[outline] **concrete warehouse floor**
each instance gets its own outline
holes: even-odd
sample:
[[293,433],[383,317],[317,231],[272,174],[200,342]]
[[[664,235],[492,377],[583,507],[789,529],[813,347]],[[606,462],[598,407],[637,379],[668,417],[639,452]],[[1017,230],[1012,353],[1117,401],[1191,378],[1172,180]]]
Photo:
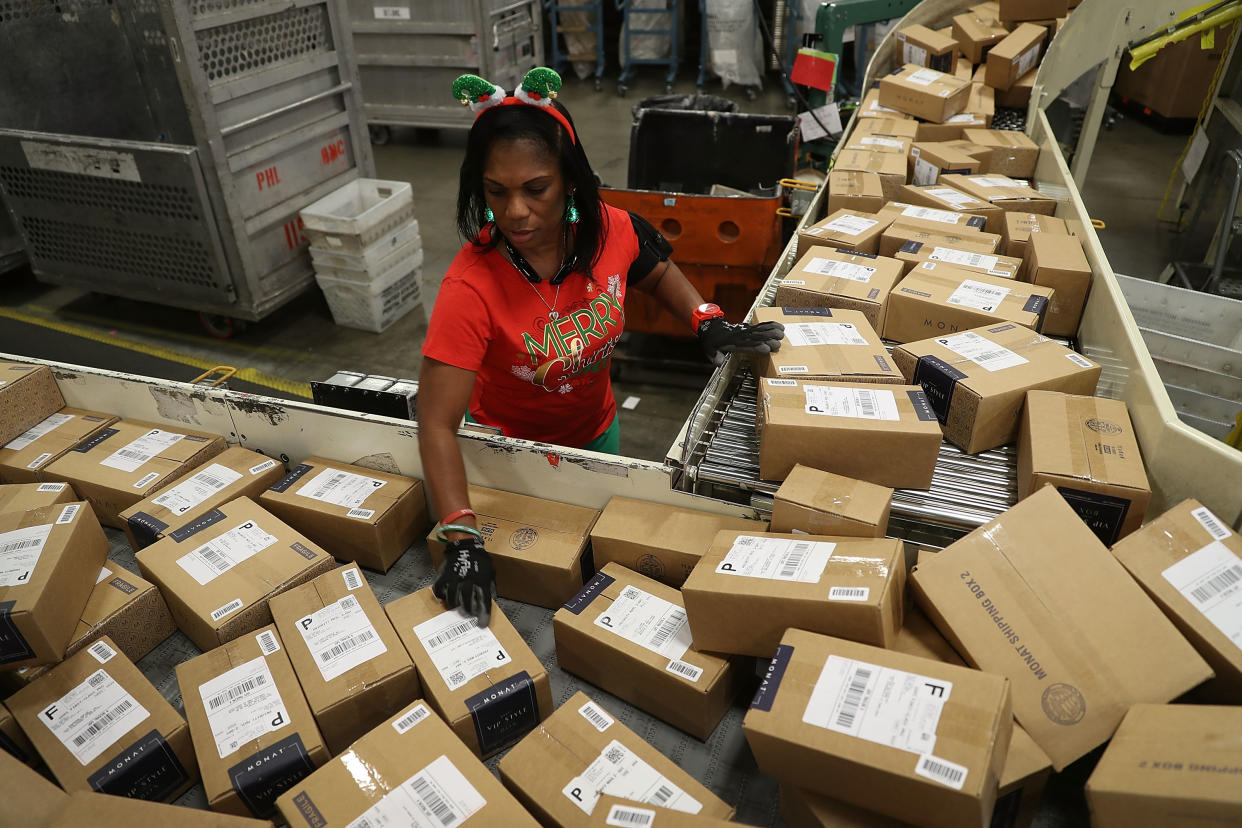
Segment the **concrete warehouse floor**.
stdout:
[[[263,321],[250,324],[230,340],[216,340],[204,333],[192,312],[36,283],[27,268],[0,276],[0,351],[87,364],[187,381],[207,367],[223,363],[246,369],[257,385],[241,384],[243,389],[285,397],[307,392],[303,383],[344,370],[417,378],[426,316],[416,311],[380,335],[335,327],[323,296],[313,289]],[[1155,217],[1169,175],[1187,136],[1163,134],[1138,121],[1125,118],[1101,135],[1083,197],[1092,215],[1108,223],[1099,235],[1116,271],[1154,278],[1170,258],[1175,237]],[[441,276],[460,246],[453,219],[465,132],[397,129],[389,145],[374,148],[378,177],[412,182],[425,252],[423,278],[426,307],[433,303]],[[709,375],[704,362],[699,373],[660,374],[628,365],[614,388],[619,402],[637,396],[637,406],[621,411],[621,448],[623,455],[662,460]],[[626,98],[617,97],[611,82],[595,93],[590,82],[568,81],[561,97],[573,114],[592,164],[607,186],[626,185],[632,105],[643,98],[664,93],[661,68],[640,70]],[[750,102],[740,86],[721,91],[717,81],[706,90],[736,100],[745,113],[785,113],[784,91],[772,74],[758,99]],[[692,342],[662,344],[672,355],[696,357]],[[685,66],[675,91],[694,92],[693,69]]]

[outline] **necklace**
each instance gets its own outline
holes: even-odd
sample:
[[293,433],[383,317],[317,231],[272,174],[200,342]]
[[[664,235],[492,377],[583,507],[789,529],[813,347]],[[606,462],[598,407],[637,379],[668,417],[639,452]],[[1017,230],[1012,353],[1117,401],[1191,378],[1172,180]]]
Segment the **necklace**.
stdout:
[[543,304],[547,307],[549,312],[548,316],[550,321],[555,321],[559,318],[559,314],[555,307],[559,302],[559,293],[561,285],[557,285],[553,301],[550,305],[534,284],[527,282],[530,287]]
[[[563,280],[577,263],[577,256],[572,257],[569,262],[565,262],[563,256],[561,265],[552,281],[556,286],[553,301],[550,305],[539,291],[535,283],[542,280],[525,259],[512,245],[505,237],[505,244],[511,266],[520,274],[548,310],[550,321],[555,321],[560,317],[556,307],[559,303],[559,293]],[[563,236],[562,243],[566,243]]]

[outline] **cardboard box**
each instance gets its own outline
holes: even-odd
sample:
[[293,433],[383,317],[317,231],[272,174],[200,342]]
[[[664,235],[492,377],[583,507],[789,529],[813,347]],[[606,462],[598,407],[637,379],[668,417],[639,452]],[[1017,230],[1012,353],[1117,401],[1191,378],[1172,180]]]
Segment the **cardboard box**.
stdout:
[[785,327],[781,349],[762,358],[764,376],[782,377],[795,375],[802,378],[835,381],[877,383],[903,383],[900,373],[892,366],[888,353],[879,336],[861,312],[826,308],[803,308],[778,306],[757,308],[753,315],[756,322],[777,321]]
[[923,388],[944,431],[944,437],[970,455],[1015,441],[1027,390],[1045,390],[1092,396],[1101,372],[1100,366],[1050,339],[1011,322],[900,345],[892,355],[903,375]]
[[1233,42],[1234,22],[1218,27],[1207,49],[1202,38],[1188,38],[1180,42],[1167,44],[1139,67],[1131,69],[1129,59],[1123,60],[1119,68],[1113,90],[1124,101],[1146,107],[1165,119],[1198,118],[1214,84],[1215,77]]
[[879,89],[872,89],[867,91],[854,114],[854,119],[893,119],[914,121],[913,116],[891,107],[882,105],[879,100]]
[[[892,115],[888,117],[878,116],[858,119],[854,125],[851,135],[856,136],[873,135],[907,139],[913,142],[918,134],[919,124],[908,116],[894,110]],[[872,100],[876,99],[878,95],[878,89],[868,93],[868,98]]]
[[[905,241],[894,257],[903,262],[907,275],[917,271],[928,273],[954,271],[964,271],[982,275],[1008,283],[1012,290],[1023,290],[1015,286],[1022,267],[1021,260],[989,253],[980,252],[970,246],[962,246],[956,243],[946,243],[939,239],[933,238],[925,241],[917,240]],[[973,241],[972,236],[966,236],[967,241]]]
[[[980,82],[975,82],[972,75],[971,84],[971,91],[965,114],[982,116],[985,121],[984,128],[990,128],[994,117],[996,105],[996,90]],[[975,125],[969,128],[980,128]]]
[[187,723],[125,655],[118,652],[106,636],[54,668],[7,700],[11,711],[62,788],[67,791],[93,791],[152,801],[171,801],[190,788],[199,778]]
[[[1058,205],[1057,199],[1044,195],[1024,181],[996,175],[983,175],[969,176],[945,175],[940,183],[949,185],[966,194],[985,201],[1006,211],[1029,212],[1052,215]],[[999,232],[1003,218],[998,216],[994,231]]]
[[[470,485],[469,500],[478,517],[478,526],[483,535],[495,569],[497,588],[500,596],[552,609],[557,608],[576,593],[594,573],[594,563],[586,552],[591,529],[599,515],[598,511],[554,501]],[[434,538],[434,529],[427,537],[433,568],[438,569],[443,559],[444,544]]]
[[782,782],[780,786],[780,815],[786,828],[908,828],[911,824],[817,793]]
[[998,0],[999,10],[999,19],[1005,23],[1010,23],[1064,17],[1068,14],[1068,5],[1067,0]]
[[910,64],[906,64],[880,80],[879,103],[925,120],[941,123],[950,117],[963,111],[967,102],[970,84],[954,75]]
[[87,440],[101,429],[115,422],[118,418],[112,415],[72,408],[63,408],[32,427],[0,448],[0,483],[38,483],[38,470],[63,455],[81,442]]
[[76,501],[77,497],[70,485],[65,483],[23,483],[0,485],[0,514],[26,511]]
[[121,419],[98,431],[90,438],[41,468],[40,477],[47,482],[70,482],[79,496],[90,503],[100,523],[123,530],[126,524],[120,517],[121,512],[222,452],[227,445],[222,437],[181,427],[171,428],[137,420]]
[[33,767],[37,766],[40,760],[34,747],[9,710],[4,704],[0,704],[0,752],[6,752],[21,763]]
[[884,338],[900,343],[926,338],[930,334],[954,333],[1001,322],[1014,322],[1036,331],[1040,329],[1052,292],[1044,288],[936,262],[928,261],[913,269],[891,295]]
[[612,828],[616,826],[635,826],[639,828],[737,828],[739,823],[729,820],[707,816],[694,815],[656,806],[605,795],[600,797],[592,815],[587,824],[591,828]]
[[1203,687],[1201,695],[1213,701],[1236,704],[1242,701],[1242,626],[1237,613],[1240,592],[1232,585],[1242,578],[1242,538],[1196,500],[1187,499],[1115,545],[1111,552],[1213,669],[1216,677]]
[[892,288],[902,277],[902,264],[892,258],[815,246],[810,248],[784,278],[778,280],[774,304],[784,307],[824,307],[857,311],[863,314],[874,330],[882,329],[887,298]]
[[[954,45],[958,52],[958,59],[953,74],[960,79],[970,81],[973,75],[973,67],[969,61],[963,60],[960,50]],[[952,28],[951,26],[941,30],[947,37],[952,37]]]
[[952,31],[959,48],[970,64],[978,64],[985,61],[987,54],[994,45],[1002,41],[1009,33],[996,18],[982,16],[972,11],[968,11],[952,17]]
[[733,809],[599,705],[579,691],[548,717],[541,728],[528,735],[500,760],[498,770],[504,784],[542,825],[554,828],[586,828],[601,795],[606,794],[637,802],[660,805],[683,812],[728,820],[733,814]]
[[489,771],[454,735],[446,724],[421,701],[401,711],[354,743],[348,752],[332,760],[282,794],[277,803],[282,818],[294,827],[344,828],[348,826],[423,825],[433,813],[442,825],[513,826],[517,828],[537,828],[537,823]]
[[480,628],[472,617],[457,609],[447,610],[429,587],[390,602],[385,611],[419,673],[427,702],[477,756],[486,757],[504,749],[534,728],[551,712],[553,707],[548,673],[500,608],[494,608],[489,626]]
[[52,818],[68,801],[69,797],[58,787],[41,774],[4,750],[0,750],[0,824],[28,828],[44,828]]
[[330,759],[290,661],[272,624],[254,633],[244,635],[176,666],[175,670],[209,808],[220,813],[268,818],[275,814],[277,798]]
[[[901,264],[903,272],[908,272],[919,262],[931,260],[927,258],[938,249],[970,254],[980,257],[991,257],[999,242],[999,236],[989,233],[962,231],[955,231],[951,229],[928,229],[920,225],[908,224],[900,220],[892,224],[880,243]],[[970,256],[956,255],[959,260],[971,261]],[[981,217],[971,215],[970,219],[977,220]]]
[[900,61],[904,64],[929,68],[944,73],[955,74],[957,67],[957,42],[951,37],[921,25],[911,25],[898,30],[896,36],[902,50]]
[[1029,106],[1038,69],[1036,67],[1020,77],[1009,90],[995,90],[995,103],[997,107],[1025,109]]
[[911,147],[911,182],[915,185],[926,186],[935,184],[942,173],[965,174],[977,173],[982,168],[979,159],[951,145],[941,142],[918,142]]
[[73,634],[81,610],[86,604],[109,549],[109,542],[84,501],[0,515],[0,547],[5,553],[0,571],[0,664],[7,670],[23,666],[53,663],[62,659]]
[[1170,701],[1210,677],[1212,671],[1053,488],[1044,487],[994,520],[915,566],[912,577],[916,600],[959,653],[979,669],[1011,678],[1015,717],[1047,754],[1058,771],[1109,739],[1130,704]]
[[823,246],[867,253],[876,253],[878,240],[885,227],[873,214],[864,214],[842,209],[798,233],[797,255],[802,256],[813,246]]
[[328,751],[335,756],[360,737],[420,697],[420,686],[415,666],[358,566],[348,566],[323,573],[309,582],[272,597],[270,604],[273,620]]
[[929,826],[989,825],[999,779],[1013,726],[1008,682],[1002,677],[792,628],[786,632],[744,720],[743,730],[761,771],[791,785],[804,788],[897,818]]
[[880,177],[877,173],[835,169],[828,174],[828,197],[827,212],[831,215],[843,210],[853,213],[873,213],[881,209],[885,201]]
[[908,241],[927,241],[930,234],[944,235],[947,242],[980,245],[980,252],[994,253],[1000,242],[999,235],[982,233],[987,221],[983,216],[914,205],[903,202],[890,202],[880,212],[881,219],[893,221],[881,236],[879,248],[880,255],[892,256]]
[[964,192],[956,187],[947,185],[943,179],[935,185],[929,186],[905,185],[900,190],[900,201],[918,206],[982,216],[985,221],[984,232],[997,235],[1003,220],[1003,210],[998,206]]
[[942,439],[934,411],[922,390],[914,386],[808,382],[796,379],[759,379],[757,428],[760,438],[760,478],[767,480],[783,480],[797,463],[894,488],[929,488]]
[[132,548],[137,551],[198,519],[212,510],[239,497],[257,498],[271,485],[285,476],[283,463],[239,446],[227,448],[209,462],[189,472],[179,479],[121,512],[120,517]]
[[1055,217],[1026,212],[1006,212],[1001,232],[1002,240],[1001,252],[1005,255],[1025,260],[1030,238],[1033,234],[1044,233],[1051,235],[1068,235],[1068,228],[1063,220]]
[[772,515],[772,531],[782,533],[796,532],[820,535],[881,538],[885,535],[891,507],[893,489],[796,464],[775,494]]
[[1014,130],[966,129],[963,134],[964,139],[978,145],[987,147],[992,151],[987,155],[985,172],[989,175],[999,175],[1027,179],[1033,178],[1040,151],[1038,145],[1023,133]]
[[334,568],[333,559],[315,544],[259,507],[251,499],[242,497],[211,511],[194,523],[176,531],[137,553],[136,560],[143,575],[159,587],[179,628],[204,652],[271,623],[270,598]]
[[844,148],[847,149],[894,154],[902,156],[908,156],[913,138],[883,135],[868,132],[860,133],[856,131],[851,133],[851,137]]
[[1131,707],[1087,782],[1085,791],[1093,826],[1119,828],[1142,825],[1181,828],[1192,826],[1236,825],[1242,822],[1242,786],[1237,785],[1238,745],[1232,736],[1242,730],[1242,708],[1229,706],[1170,705],[1139,704]]
[[697,650],[771,658],[787,628],[793,627],[881,646],[891,646],[901,625],[906,573],[902,543],[894,539],[792,534],[722,531],[681,590]]
[[1038,234],[1031,237],[1028,248],[1025,278],[1035,284],[1054,288],[1056,292],[1048,313],[1046,329],[1049,334],[1057,336],[1075,336],[1094,276],[1091,266],[1087,260],[1080,240],[1072,235]]
[[728,529],[766,531],[767,522],[622,497],[613,495],[592,528],[590,535],[594,558],[597,568],[612,562],[674,587],[682,585],[718,531]]
[[[920,142],[944,142],[961,138],[965,129],[986,127],[990,124],[991,113],[975,112],[968,109],[949,117],[942,123],[936,123],[919,121],[916,140]],[[971,96],[967,103],[968,107],[974,106],[978,84],[971,83]]]
[[1151,495],[1137,439],[1124,401],[1035,390],[1027,393],[1019,437],[1018,494],[1020,499],[1048,484],[1054,487],[1107,547],[1139,528],[1144,519]]
[[0,360],[0,445],[6,445],[66,406],[50,367],[44,366]]
[[731,706],[742,681],[740,666],[727,658],[694,649],[681,595],[677,590],[610,562],[572,599],[553,616],[557,663],[565,670],[705,742]]
[[907,180],[907,165],[904,157],[895,153],[886,153],[855,149],[842,148],[837,154],[833,169],[842,171],[873,172],[880,176],[882,189],[885,201],[893,200]]
[[1048,30],[1044,27],[1028,23],[1022,23],[1014,29],[988,52],[986,60],[986,85],[1002,91],[1010,89],[1018,79],[1037,68],[1043,44],[1048,35]]
[[69,797],[67,802],[46,824],[46,828],[76,828],[87,824],[95,828],[135,828],[139,826],[168,826],[175,825],[179,828],[266,828],[271,822],[247,818],[221,815],[193,808],[128,799],[98,794],[78,792]]
[[423,482],[412,478],[316,457],[309,457],[259,497],[259,504],[319,544],[339,561],[358,563],[373,570],[386,571],[429,525]]

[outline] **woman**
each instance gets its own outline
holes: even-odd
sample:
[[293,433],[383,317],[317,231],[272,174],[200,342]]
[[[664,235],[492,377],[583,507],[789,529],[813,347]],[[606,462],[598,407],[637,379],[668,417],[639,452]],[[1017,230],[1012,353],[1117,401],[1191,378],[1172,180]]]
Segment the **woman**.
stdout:
[[455,433],[462,417],[498,428],[507,436],[617,454],[619,443],[616,409],[607,363],[623,331],[625,290],[632,287],[650,294],[695,330],[707,354],[719,365],[728,351],[766,353],[778,348],[784,330],[775,322],[756,326],[728,324],[718,306],[706,303],[668,256],[672,248],[644,219],[601,203],[595,178],[567,111],[554,100],[561,79],[552,69],[531,69],[514,97],[479,77],[464,75],[454,84],[453,95],[476,110],[460,174],[457,225],[467,242],[451,264],[441,284],[424,345],[418,411],[420,453],[432,505],[441,519],[440,536],[448,548],[433,591],[451,607],[461,605],[485,626],[495,592],[493,568],[469,506],[466,475]]

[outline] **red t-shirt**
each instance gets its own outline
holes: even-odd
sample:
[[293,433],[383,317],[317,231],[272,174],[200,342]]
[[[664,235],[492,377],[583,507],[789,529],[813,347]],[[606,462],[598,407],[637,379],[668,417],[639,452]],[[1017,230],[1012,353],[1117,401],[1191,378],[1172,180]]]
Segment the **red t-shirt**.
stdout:
[[[432,313],[422,355],[477,374],[468,410],[479,423],[500,427],[506,436],[578,447],[586,444],[606,430],[617,413],[607,365],[624,327],[624,306],[627,272],[639,253],[639,241],[627,212],[605,205],[602,252],[593,269],[592,281],[578,268],[563,281],[555,304],[556,288],[545,281],[532,285],[497,249],[483,250],[468,242],[455,257],[442,282]],[[550,323],[548,305],[554,305],[559,317]]]

